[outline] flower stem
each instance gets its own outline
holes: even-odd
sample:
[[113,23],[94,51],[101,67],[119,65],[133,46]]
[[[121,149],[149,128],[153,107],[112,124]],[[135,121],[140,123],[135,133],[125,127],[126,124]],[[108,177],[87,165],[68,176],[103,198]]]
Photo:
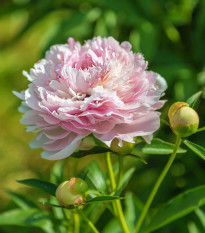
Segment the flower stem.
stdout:
[[170,168],[176,156],[177,151],[181,143],[181,137],[179,136],[177,136],[177,138],[174,150],[167,163],[158,179],[155,184],[145,205],[144,206],[143,210],[136,225],[134,233],[138,233],[143,222],[145,217],[146,217],[148,211],[155,196],[162,182]]
[[74,211],[73,215],[74,223],[74,233],[79,233],[80,231],[80,220],[78,212],[75,210]]
[[[114,200],[113,202],[112,200],[114,212],[120,224],[121,228],[124,233],[129,233],[129,230],[125,220],[121,204],[120,200]],[[110,152],[107,152],[106,155],[106,162],[108,170],[110,180],[111,184],[112,191],[115,191],[116,189],[116,184],[113,170],[110,156]]]
[[123,176],[123,155],[119,155],[119,170],[117,184],[117,188],[116,189],[118,190],[120,186],[121,181]]
[[100,233],[94,225],[86,216],[83,212],[84,211],[82,211],[78,209],[78,212],[84,220],[85,220],[92,231],[94,233]]

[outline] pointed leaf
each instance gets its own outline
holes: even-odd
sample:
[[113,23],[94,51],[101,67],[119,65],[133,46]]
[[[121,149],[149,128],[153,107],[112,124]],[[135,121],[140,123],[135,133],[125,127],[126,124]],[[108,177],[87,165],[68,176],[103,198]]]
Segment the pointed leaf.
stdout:
[[61,161],[57,161],[54,165],[51,171],[50,178],[50,182],[52,183],[59,184],[65,180],[64,177],[63,171],[63,167],[65,160],[59,160]]
[[13,192],[9,190],[5,191],[10,195],[12,199],[16,204],[18,206],[22,209],[37,208],[39,207],[35,204],[35,203],[28,199],[24,196],[20,194]]
[[200,231],[194,222],[190,222],[189,221],[188,226],[189,233],[202,233]]
[[100,202],[111,201],[120,199],[124,199],[122,197],[114,196],[105,195],[103,196],[99,196],[86,201],[84,204],[90,204],[96,202]]
[[102,233],[122,233],[121,227],[120,226],[117,220],[118,219],[112,218],[111,219],[106,225],[103,229]]
[[111,151],[107,148],[97,146],[89,150],[80,150],[76,152],[75,152],[71,155],[72,157],[79,158],[83,157],[87,155],[98,154],[105,153],[109,151]]
[[142,162],[142,163],[147,164],[146,160],[142,158],[142,157],[136,154],[135,155],[135,151],[131,151],[133,152],[129,154],[126,154],[126,156],[131,156],[136,158]]
[[200,156],[204,161],[205,159],[205,148],[203,148],[203,147],[191,142],[187,140],[182,141],[184,142],[184,144],[196,154]]
[[[106,178],[105,172],[103,171],[101,167],[96,160],[95,160],[90,163],[80,172],[79,177],[83,179],[84,178],[90,189],[93,189],[98,191],[102,193],[107,193],[107,189]],[[86,173],[86,177],[85,175]]]
[[129,192],[127,192],[125,198],[125,218],[128,226],[130,230],[130,232],[134,232],[135,225],[139,217],[143,207],[143,204],[141,202],[133,193]]
[[161,122],[166,125],[169,126],[170,126],[169,122],[167,121],[168,120],[160,119],[160,123]]
[[[53,204],[55,203],[45,202],[39,202],[40,205],[43,205],[53,207],[60,208],[69,209],[73,209],[77,207],[77,206],[72,205],[67,207],[61,205]],[[78,206],[80,206],[79,204]]]
[[205,131],[205,127],[202,127],[198,129],[197,132],[204,131]]
[[195,212],[201,223],[205,231],[205,211],[204,213],[201,209],[197,209]]
[[29,209],[16,209],[5,212],[1,214],[0,215],[0,225],[6,225],[25,226],[32,226],[39,227],[48,233],[54,233],[53,229],[52,228],[52,222],[49,216],[48,212],[41,210],[33,208]]
[[199,207],[204,205],[205,203],[205,185],[203,185],[187,191],[179,195],[171,200],[166,204],[160,208],[158,210],[155,214],[155,215],[151,217],[151,221],[147,226],[142,228],[142,233],[147,233],[155,230],[165,225],[188,214],[193,211]]
[[196,104],[198,100],[202,93],[202,91],[200,91],[196,93],[189,98],[188,98],[186,102],[188,103],[190,107],[194,108],[194,107]]
[[[147,144],[144,142],[137,143],[134,147],[134,150],[139,151],[146,154],[171,154],[173,152],[175,145],[171,143],[167,142],[157,138],[156,138],[152,140],[151,144]],[[187,151],[179,147],[177,153],[184,153]]]
[[91,136],[95,142],[98,147],[103,147],[108,149],[109,147],[103,142],[97,138],[92,134],[88,135]]
[[57,190],[57,185],[55,185],[55,184],[44,181],[37,179],[24,179],[26,180],[21,180],[17,181],[17,182],[30,186],[38,188],[50,194],[51,195],[55,196],[56,188]]
[[135,170],[135,167],[133,167],[131,168],[123,174],[123,177],[120,183],[119,188],[115,193],[114,195],[117,196],[121,194],[121,193],[124,189],[131,178]]

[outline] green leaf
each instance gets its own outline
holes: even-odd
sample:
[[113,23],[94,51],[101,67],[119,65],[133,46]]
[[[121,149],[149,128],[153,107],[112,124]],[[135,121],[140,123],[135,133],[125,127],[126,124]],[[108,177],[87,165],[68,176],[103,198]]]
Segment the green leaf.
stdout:
[[78,206],[71,205],[67,207],[61,205],[53,204],[55,203],[45,202],[39,202],[40,205],[48,206],[58,208],[70,209],[74,209]]
[[127,192],[125,198],[125,218],[128,226],[130,230],[130,232],[134,232],[134,230],[137,220],[139,217],[142,210],[143,206],[142,202],[132,193],[131,192]]
[[39,227],[45,231],[45,232],[52,233],[54,232],[52,228],[52,222],[48,213],[45,211],[33,208],[34,209],[16,209],[5,212],[1,214],[0,215],[0,225],[7,225],[24,226],[28,226]]
[[54,184],[49,182],[44,181],[37,179],[26,179],[24,180],[18,180],[17,182],[30,186],[38,188],[50,194],[51,195],[55,196],[56,188],[57,190],[57,185]]
[[198,129],[197,132],[204,131],[205,131],[205,127],[202,127]]
[[9,194],[12,199],[16,204],[18,206],[22,209],[37,208],[39,207],[35,204],[35,203],[28,199],[24,196],[20,194],[13,192],[9,190],[5,191]]
[[142,229],[142,233],[147,233],[155,230],[165,225],[188,214],[193,211],[199,207],[204,205],[205,203],[205,185],[203,185],[187,191],[179,195],[171,200],[166,204],[160,208],[158,210],[155,214],[155,215],[150,218],[151,220],[149,224],[145,227]]
[[189,221],[188,226],[189,233],[202,233],[200,231],[194,222],[190,222]]
[[199,99],[200,95],[201,97],[202,91],[200,91],[196,93],[189,98],[188,98],[186,102],[190,105],[190,107],[194,108],[194,107]]
[[93,198],[88,200],[83,204],[89,204],[97,202],[114,201],[112,200],[124,199],[122,197],[114,196],[105,195],[96,197]]
[[135,167],[131,167],[129,170],[124,173],[122,179],[120,183],[119,188],[115,193],[114,195],[117,196],[121,194],[121,193],[127,185],[127,184],[131,178],[135,170]]
[[103,147],[108,149],[109,147],[103,142],[97,138],[92,134],[88,135],[93,138],[94,141],[98,147]]
[[105,153],[109,151],[111,151],[107,148],[97,146],[89,150],[80,150],[76,152],[75,152],[71,155],[72,157],[79,158],[83,157],[87,155],[98,154]]
[[205,231],[205,214],[201,209],[197,209],[195,212],[195,213],[199,219]]
[[118,222],[115,218],[112,218],[108,223],[103,229],[102,233],[122,233],[122,231],[120,226]]
[[101,167],[96,160],[95,160],[90,163],[83,169],[79,175],[80,178],[85,178],[85,182],[87,183],[89,188],[92,189],[96,190],[102,193],[107,193],[107,189],[106,178],[105,172],[103,171]]
[[170,125],[168,121],[163,119],[160,119],[160,123],[161,122],[166,125],[170,127]]
[[[51,183],[59,184],[65,180],[64,177],[63,170],[63,166],[65,162],[65,160],[60,160],[55,163],[51,171],[50,180]],[[60,219],[62,222],[65,217],[64,212],[65,211],[61,208],[52,208],[53,214],[55,218],[56,219]],[[67,231],[67,226],[64,225],[66,224],[63,224],[59,225],[59,230],[58,228],[59,233],[66,233]],[[54,196],[50,196],[50,198],[49,202],[53,203],[54,205],[58,205],[59,203],[56,197]]]
[[[136,152],[139,151],[146,154],[171,154],[173,152],[175,145],[171,143],[162,140],[160,139],[156,138],[152,140],[151,144],[148,144],[144,142],[141,142],[135,145],[134,148],[134,149]],[[179,147],[177,153],[184,153],[187,151]]]
[[205,148],[203,148],[203,147],[191,142],[187,140],[183,140],[184,144],[196,154],[202,158],[204,161],[205,159]]
[[65,160],[59,160],[61,161],[57,161],[54,165],[51,171],[50,178],[50,182],[52,183],[59,184],[65,180],[64,177],[63,171],[63,167],[65,162]]
[[127,156],[131,156],[136,158],[142,162],[142,163],[147,164],[146,160],[144,159],[140,156],[136,154],[135,155],[136,151],[132,151],[132,153],[124,155]]

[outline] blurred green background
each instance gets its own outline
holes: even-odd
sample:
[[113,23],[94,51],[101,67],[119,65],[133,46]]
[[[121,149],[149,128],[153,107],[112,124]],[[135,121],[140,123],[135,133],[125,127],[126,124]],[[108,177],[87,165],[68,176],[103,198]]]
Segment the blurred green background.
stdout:
[[[30,193],[33,199],[39,195],[17,183],[15,180],[26,178],[36,177],[44,179],[48,178],[50,169],[54,163],[40,158],[40,150],[33,150],[29,148],[28,144],[34,135],[25,131],[25,126],[20,125],[21,114],[17,111],[20,101],[12,94],[12,90],[20,91],[27,88],[28,82],[22,75],[22,70],[29,70],[36,61],[44,57],[45,52],[51,45],[59,43],[66,43],[68,37],[73,37],[82,43],[86,40],[99,35],[103,37],[112,36],[121,42],[125,40],[130,41],[134,52],[142,52],[149,63],[149,69],[158,72],[168,81],[168,88],[165,98],[169,100],[162,111],[162,116],[165,120],[169,105],[175,101],[183,101],[199,90],[203,90],[203,97],[198,108],[200,119],[200,126],[205,126],[205,4],[204,0],[116,0],[16,0],[0,0],[0,97],[1,103],[0,114],[1,118],[0,123],[0,197],[1,201],[0,212],[13,207],[13,206],[4,190],[9,189],[23,193]],[[189,151],[186,155],[179,156],[161,189],[161,194],[155,199],[155,204],[165,201],[184,190],[204,183],[205,171],[205,166],[203,162]],[[128,188],[133,190],[144,202],[149,191],[167,159],[167,156],[148,156],[148,166],[138,166]],[[156,232],[188,232],[188,226],[196,220],[192,214],[180,220]],[[163,126],[155,135],[168,141],[175,140],[168,127]],[[192,141],[205,146],[205,134],[201,132],[191,137]],[[15,232],[40,232],[29,229],[15,228]],[[11,227],[1,227],[0,232],[11,232]],[[72,168],[73,161],[68,162],[68,170]]]

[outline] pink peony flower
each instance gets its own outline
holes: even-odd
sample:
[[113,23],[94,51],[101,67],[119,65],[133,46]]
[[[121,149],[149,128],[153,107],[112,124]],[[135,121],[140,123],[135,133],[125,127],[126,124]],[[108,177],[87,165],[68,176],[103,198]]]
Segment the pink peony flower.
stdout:
[[72,154],[80,145],[84,137],[92,133],[95,137],[99,139],[109,146],[114,138],[119,139],[119,146],[122,146],[122,140],[129,142],[134,142],[132,137],[141,136],[148,142],[152,139],[152,133],[159,128],[160,123],[159,114],[156,110],[162,107],[164,103],[160,99],[167,86],[165,80],[159,75],[151,71],[146,71],[147,64],[141,53],[132,53],[130,42],[124,42],[120,44],[112,37],[104,38],[96,37],[91,40],[86,41],[83,46],[69,37],[68,44],[58,45],[54,45],[46,54],[45,58],[36,63],[29,73],[23,72],[30,82],[28,89],[20,93],[14,92],[22,100],[22,104],[18,110],[24,114],[21,120],[22,124],[28,125],[27,131],[39,132],[37,136],[31,143],[31,148],[38,148],[42,147],[45,151],[42,153],[42,157],[51,160],[55,160],[64,158]]

